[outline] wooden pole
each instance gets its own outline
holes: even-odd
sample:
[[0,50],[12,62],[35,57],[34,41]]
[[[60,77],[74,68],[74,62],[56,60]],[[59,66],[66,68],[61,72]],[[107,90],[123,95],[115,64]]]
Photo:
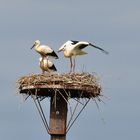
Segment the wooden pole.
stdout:
[[50,130],[51,140],[66,140],[66,130],[67,114],[67,97],[63,96],[59,94],[57,94],[51,97],[50,108],[50,119],[49,126]]
[[66,140],[66,135],[51,135],[51,140]]

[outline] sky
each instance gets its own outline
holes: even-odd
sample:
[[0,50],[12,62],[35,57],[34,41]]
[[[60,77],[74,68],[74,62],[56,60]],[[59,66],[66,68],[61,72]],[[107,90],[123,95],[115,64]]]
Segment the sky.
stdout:
[[[108,140],[127,140],[140,140],[140,101],[140,86],[139,88],[140,78],[139,74],[140,68],[140,54],[139,56],[140,48],[140,7],[140,0],[105,0],[88,0],[84,1],[76,0],[67,1],[62,0],[58,1],[40,0],[26,0],[22,1],[16,0],[0,0],[0,66],[0,83],[1,87],[0,98],[0,139],[8,140],[41,139],[43,140],[51,138],[46,132],[34,106],[33,102],[30,98],[25,102],[23,102],[22,97],[18,92],[16,85],[16,81],[22,76],[34,73],[41,73],[38,63],[39,56],[35,51],[30,49],[35,40],[39,39],[42,44],[49,44],[56,52],[62,44],[68,40],[82,40],[90,42],[105,49],[109,52],[109,56],[104,54],[98,50],[88,47],[84,50],[89,53],[82,57],[76,57],[76,72],[85,71],[91,73],[95,73],[99,76],[102,87],[103,100],[105,104],[99,102],[100,112],[98,110],[94,102],[90,102],[80,117],[67,135],[67,139],[70,140],[76,139],[85,140],[86,138],[99,140],[103,139]],[[63,53],[59,53],[59,60],[55,60],[54,63],[57,68],[59,73],[65,73],[69,71],[69,60],[63,57]],[[46,108],[48,108],[48,99],[46,102]],[[105,123],[101,120],[104,119]]]

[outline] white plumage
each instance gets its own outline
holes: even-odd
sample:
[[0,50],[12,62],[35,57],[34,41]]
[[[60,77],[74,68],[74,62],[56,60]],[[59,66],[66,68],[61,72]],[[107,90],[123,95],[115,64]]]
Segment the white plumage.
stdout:
[[[75,58],[77,55],[81,55],[88,54],[81,49],[83,49],[88,46],[91,46],[102,51],[103,53],[108,54],[108,52],[103,49],[92,44],[88,42],[84,41],[76,41],[70,40],[68,41],[61,46],[58,51],[58,52],[63,51],[65,57],[71,58],[70,59],[70,72],[71,72],[75,70]],[[72,62],[72,57],[74,57],[73,61]]]
[[52,62],[48,59],[40,57],[39,60],[39,65],[42,70],[42,73],[45,73],[46,70],[48,72],[57,71],[56,67],[54,66],[53,62]]
[[46,45],[41,45],[40,41],[38,40],[36,40],[31,48],[31,49],[34,48],[35,48],[36,52],[38,52],[43,58],[46,57],[52,57],[58,59],[58,57],[56,53],[55,53],[53,49]]

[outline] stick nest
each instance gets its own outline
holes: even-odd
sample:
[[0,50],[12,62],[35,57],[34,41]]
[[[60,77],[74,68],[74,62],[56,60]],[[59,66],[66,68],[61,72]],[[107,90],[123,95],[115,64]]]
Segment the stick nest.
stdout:
[[48,89],[46,96],[51,96],[49,93],[52,88],[53,92],[55,90],[64,91],[68,93],[71,93],[70,97],[79,97],[79,94],[80,93],[82,93],[82,95],[80,95],[80,97],[85,97],[89,98],[91,97],[95,97],[99,96],[101,91],[101,87],[99,83],[98,84],[99,79],[97,76],[87,73],[67,73],[63,74],[53,73],[48,73],[46,74],[32,74],[25,76],[21,77],[18,81],[17,79],[17,86],[20,91],[20,93],[27,93],[27,90],[30,89]]

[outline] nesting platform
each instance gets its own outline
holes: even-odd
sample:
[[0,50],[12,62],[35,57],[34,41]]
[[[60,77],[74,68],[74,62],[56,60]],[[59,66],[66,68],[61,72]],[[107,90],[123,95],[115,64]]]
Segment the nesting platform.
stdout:
[[38,96],[52,97],[55,93],[59,92],[68,97],[69,98],[90,98],[100,96],[101,88],[100,83],[99,85],[97,76],[87,73],[68,73],[64,74],[52,73],[49,73],[45,74],[32,74],[25,76],[21,77],[17,82],[18,88],[19,89],[21,94],[34,94]]
[[[63,74],[53,73],[48,73],[44,74],[32,74],[25,76],[21,77],[17,82],[18,89],[21,94],[27,94],[27,95],[32,97],[34,101],[42,120],[45,127],[47,131],[51,136],[51,140],[66,140],[66,135],[69,130],[85,107],[91,98],[95,98],[99,99],[99,97],[101,94],[101,87],[99,83],[98,84],[99,79],[95,74],[83,73],[67,73]],[[43,100],[37,100],[43,98],[47,98],[45,97],[50,97],[50,114],[49,125],[47,122],[41,106],[41,101]],[[73,110],[72,111],[72,106],[70,110],[71,112],[71,116],[69,117],[69,121],[67,121],[69,99],[73,99],[71,98],[77,98],[76,102],[77,102]],[[82,105],[81,110],[77,114],[75,117],[76,110],[79,106],[78,107],[79,102]],[[82,99],[87,100],[85,104],[79,101]],[[88,98],[89,99],[84,99],[84,98]]]

